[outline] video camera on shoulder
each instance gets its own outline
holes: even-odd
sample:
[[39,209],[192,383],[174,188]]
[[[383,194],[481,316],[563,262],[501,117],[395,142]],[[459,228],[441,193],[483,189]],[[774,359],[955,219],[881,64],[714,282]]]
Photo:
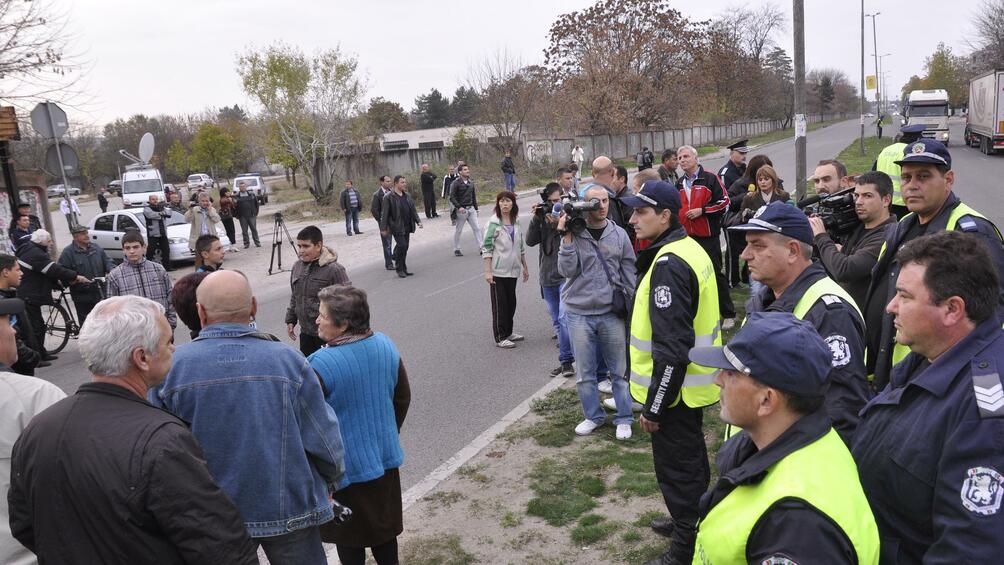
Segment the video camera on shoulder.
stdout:
[[830,195],[815,196],[804,199],[796,205],[808,216],[817,216],[822,219],[827,232],[835,241],[840,241],[852,232],[861,222],[856,213],[853,193],[855,188],[851,187],[839,191]]
[[589,200],[573,200],[570,198],[566,197],[562,199],[562,209],[565,213],[567,218],[565,222],[566,228],[576,234],[580,234],[586,227],[585,213],[594,212],[601,209],[601,205],[599,200],[594,198]]

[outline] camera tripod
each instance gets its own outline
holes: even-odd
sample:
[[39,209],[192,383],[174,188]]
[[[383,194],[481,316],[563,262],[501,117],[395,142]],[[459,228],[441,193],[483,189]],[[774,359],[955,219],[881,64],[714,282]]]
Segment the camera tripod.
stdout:
[[282,237],[283,232],[296,255],[297,250],[295,243],[283,219],[281,212],[276,212],[274,215],[274,226],[272,236],[271,255],[268,275],[273,274],[273,270],[278,273],[283,271],[282,265],[281,248],[283,244]]

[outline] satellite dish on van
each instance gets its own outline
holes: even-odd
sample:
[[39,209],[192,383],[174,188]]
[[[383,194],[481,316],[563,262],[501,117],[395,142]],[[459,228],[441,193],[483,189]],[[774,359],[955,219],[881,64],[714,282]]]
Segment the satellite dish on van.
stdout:
[[138,153],[140,160],[149,163],[154,151],[154,139],[151,133],[147,132],[142,137],[139,144]]

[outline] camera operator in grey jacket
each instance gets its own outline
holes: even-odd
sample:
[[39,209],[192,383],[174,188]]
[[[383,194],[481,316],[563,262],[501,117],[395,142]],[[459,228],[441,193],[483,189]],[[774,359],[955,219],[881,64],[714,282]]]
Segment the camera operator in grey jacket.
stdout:
[[554,205],[560,205],[561,187],[557,182],[551,182],[545,188],[541,196],[544,201],[534,206],[533,213],[525,242],[530,246],[540,245],[539,258],[539,278],[542,297],[547,305],[554,329],[559,348],[559,365],[549,373],[553,377],[570,377],[576,375],[573,366],[574,359],[568,334],[564,321],[560,314],[560,296],[561,286],[565,279],[558,271],[558,249],[561,243],[561,238],[556,229],[559,215],[553,213]]

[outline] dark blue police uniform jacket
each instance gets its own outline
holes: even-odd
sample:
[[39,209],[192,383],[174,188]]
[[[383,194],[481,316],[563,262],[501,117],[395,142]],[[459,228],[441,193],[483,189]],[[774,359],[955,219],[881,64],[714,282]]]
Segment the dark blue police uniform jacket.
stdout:
[[858,466],[862,485],[873,510],[881,536],[881,563],[1004,563],[1004,511],[1001,507],[1004,494],[1004,392],[1001,388],[1000,371],[1004,370],[1004,333],[996,316],[979,324],[975,330],[932,363],[912,352],[892,370],[890,384],[864,407],[851,449]]

